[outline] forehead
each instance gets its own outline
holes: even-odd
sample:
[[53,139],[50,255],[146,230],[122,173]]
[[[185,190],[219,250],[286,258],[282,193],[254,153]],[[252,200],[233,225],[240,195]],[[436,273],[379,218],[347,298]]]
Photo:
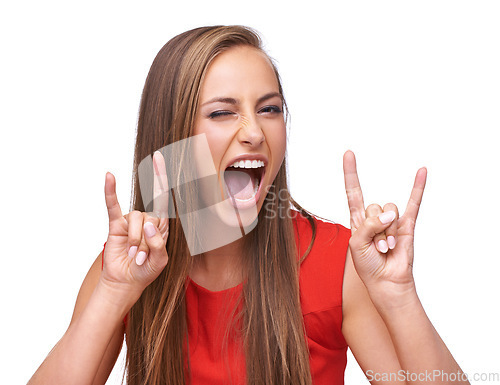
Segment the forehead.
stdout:
[[264,93],[280,91],[275,73],[268,57],[262,52],[256,48],[245,46],[240,47],[235,47],[223,52],[216,57],[209,66],[201,87],[201,101],[214,96],[230,96],[234,97],[243,96],[254,96],[259,97]]

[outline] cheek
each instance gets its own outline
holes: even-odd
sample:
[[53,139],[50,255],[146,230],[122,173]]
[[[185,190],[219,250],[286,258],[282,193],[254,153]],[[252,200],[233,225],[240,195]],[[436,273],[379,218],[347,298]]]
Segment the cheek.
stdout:
[[277,174],[277,171],[281,165],[282,161],[283,161],[286,149],[286,126],[283,124],[276,127],[272,130],[266,135],[269,145],[273,160],[273,163],[275,163],[275,171]]
[[195,126],[194,135],[206,134],[205,135],[213,160],[214,164],[217,169],[228,145],[228,139],[227,135],[225,135],[223,130],[218,129],[210,124],[199,124]]

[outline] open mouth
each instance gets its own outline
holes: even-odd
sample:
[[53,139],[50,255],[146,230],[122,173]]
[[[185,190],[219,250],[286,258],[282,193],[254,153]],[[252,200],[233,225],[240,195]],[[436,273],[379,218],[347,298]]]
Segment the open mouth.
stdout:
[[265,165],[263,161],[259,160],[240,160],[235,162],[225,169],[224,174],[224,180],[227,187],[227,190],[234,204],[241,208],[252,205],[257,203],[260,191],[261,183],[265,174]]

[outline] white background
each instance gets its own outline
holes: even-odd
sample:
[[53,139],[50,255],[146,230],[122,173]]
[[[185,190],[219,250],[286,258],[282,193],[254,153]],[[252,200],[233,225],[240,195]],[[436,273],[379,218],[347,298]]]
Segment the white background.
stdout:
[[[1,48],[0,75],[1,141],[1,280],[1,336],[0,384],[25,384],[66,329],[81,282],[107,237],[107,219],[103,191],[106,170],[115,174],[123,211],[129,207],[134,139],[140,95],[150,65],[157,52],[172,36],[197,26],[219,24],[243,24],[256,28],[263,35],[269,54],[277,60],[292,117],[289,144],[291,191],[297,201],[313,212],[348,226],[349,220],[343,184],[342,155],[347,148],[355,151],[366,204],[394,202],[404,210],[417,168],[427,166],[429,175],[416,233],[415,277],[419,296],[433,324],[465,372],[500,372],[499,353],[499,209],[500,49],[500,4],[496,1],[367,1],[329,2],[309,1],[296,5],[275,1],[220,2],[212,1],[174,5],[157,1],[17,2],[2,9],[0,24]],[[346,371],[346,384],[357,384],[366,380],[352,357]],[[118,384],[120,376],[115,372],[108,384]]]

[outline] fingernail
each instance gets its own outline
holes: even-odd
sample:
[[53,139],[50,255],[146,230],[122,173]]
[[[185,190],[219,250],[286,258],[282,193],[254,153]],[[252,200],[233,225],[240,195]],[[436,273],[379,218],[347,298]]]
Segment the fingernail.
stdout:
[[129,258],[133,258],[135,255],[137,251],[137,246],[131,246],[128,253]]
[[146,222],[144,225],[144,231],[147,237],[149,238],[153,237],[156,233],[156,230],[154,226],[151,222]]
[[391,222],[395,219],[396,215],[397,214],[393,211],[386,211],[388,212],[381,213],[378,217],[382,224],[387,224]]
[[394,248],[396,245],[396,241],[394,236],[388,236],[387,238],[387,242],[389,249],[394,249]]
[[140,266],[141,265],[145,262],[147,255],[144,251],[140,251],[137,255],[136,260],[136,264]]
[[384,240],[380,240],[377,245],[380,252],[385,253],[388,251],[388,245],[386,241]]

